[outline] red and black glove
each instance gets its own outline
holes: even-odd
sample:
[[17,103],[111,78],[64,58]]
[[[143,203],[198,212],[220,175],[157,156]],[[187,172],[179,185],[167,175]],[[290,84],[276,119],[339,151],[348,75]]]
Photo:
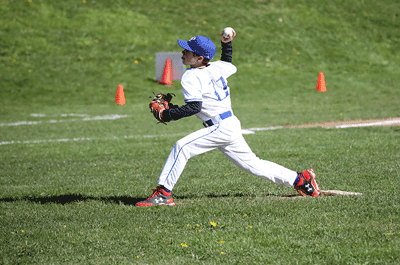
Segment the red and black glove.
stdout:
[[161,93],[157,94],[153,93],[155,95],[152,99],[149,105],[151,111],[156,119],[160,122],[164,123],[167,122],[162,119],[162,115],[163,111],[170,108],[175,106],[170,103],[174,94],[169,93],[165,95]]

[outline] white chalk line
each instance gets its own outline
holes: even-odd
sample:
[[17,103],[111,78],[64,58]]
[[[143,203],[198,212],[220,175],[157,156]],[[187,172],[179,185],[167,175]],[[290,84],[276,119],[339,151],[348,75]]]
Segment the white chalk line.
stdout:
[[398,120],[390,120],[378,122],[363,123],[357,124],[349,124],[339,125],[334,128],[343,128],[360,127],[378,126],[385,126],[389,125],[400,124],[400,119],[396,119]]
[[178,133],[176,134],[172,134],[150,135],[134,135],[117,137],[117,136],[112,137],[100,138],[91,138],[87,137],[79,138],[72,138],[56,139],[40,140],[18,141],[6,141],[0,142],[0,145],[22,144],[39,144],[44,143],[42,144],[53,143],[78,142],[81,141],[95,141],[114,140],[125,139],[150,138],[163,137],[180,136],[187,135],[187,133]]
[[[150,135],[134,135],[128,136],[100,138],[91,138],[87,137],[79,138],[52,139],[42,140],[18,141],[6,141],[0,142],[0,145],[23,144],[59,143],[72,142],[84,141],[105,140],[130,139],[139,138],[143,138],[166,137],[187,135],[187,133],[179,133],[177,134],[172,134]],[[383,121],[367,122],[358,123],[350,124],[345,124],[328,127],[324,128],[346,128],[359,127],[382,126],[393,125],[400,124],[400,117],[399,119],[395,119]],[[243,129],[241,134],[253,134],[258,131],[273,130],[281,129],[286,128],[308,128],[303,126],[293,126],[289,127],[281,126],[277,126],[273,127],[257,128]],[[85,118],[82,120],[104,120],[111,119],[124,118],[129,115],[107,115],[105,116],[97,116],[90,118]],[[308,127],[318,127],[318,125],[313,125]],[[40,123],[40,121],[37,122]]]
[[73,114],[75,113],[61,114],[59,115],[55,114],[51,115],[43,114],[32,113],[31,115],[30,113],[30,116],[35,117],[60,117],[58,116],[63,117],[87,117],[90,115],[84,114]]
[[[30,125],[35,125],[45,123],[60,123],[64,122],[81,121],[105,120],[112,120],[124,118],[129,117],[129,115],[123,115],[113,114],[101,116],[97,116],[91,117],[89,115],[83,114],[62,114],[59,116],[64,117],[82,117],[82,119],[76,119],[78,118],[56,120],[52,119],[53,120],[43,121],[22,121],[10,123],[2,123],[1,122],[0,127],[5,126],[11,126]],[[43,114],[31,114],[31,116],[36,117],[49,117]],[[54,117],[54,115],[50,116],[50,117]]]

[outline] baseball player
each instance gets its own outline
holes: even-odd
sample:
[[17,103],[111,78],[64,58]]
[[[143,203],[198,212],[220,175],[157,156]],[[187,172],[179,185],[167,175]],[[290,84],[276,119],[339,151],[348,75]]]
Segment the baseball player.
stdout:
[[302,195],[316,197],[320,195],[320,189],[315,179],[316,175],[312,169],[301,172],[294,171],[274,163],[258,158],[249,147],[241,133],[241,124],[231,108],[230,88],[228,84],[228,78],[238,70],[232,63],[232,39],[237,35],[233,30],[233,34],[227,37],[221,34],[221,44],[222,48],[221,59],[215,62],[210,62],[216,54],[216,46],[209,38],[202,36],[195,36],[188,41],[178,39],[178,44],[182,49],[182,64],[190,66],[182,76],[181,81],[185,104],[180,107],[174,106],[153,114],[161,121],[166,122],[175,121],[182,118],[194,115],[201,120],[205,128],[196,131],[177,141],[170,153],[159,177],[157,189],[153,189],[153,195],[143,201],[136,203],[136,206],[174,205],[174,201],[171,193],[189,159],[195,156],[217,148],[238,167],[249,173],[271,181],[277,184],[292,187]]

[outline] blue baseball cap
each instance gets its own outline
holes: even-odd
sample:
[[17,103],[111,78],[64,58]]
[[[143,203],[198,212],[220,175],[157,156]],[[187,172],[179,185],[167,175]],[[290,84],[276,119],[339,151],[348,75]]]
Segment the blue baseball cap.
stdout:
[[178,39],[178,42],[179,46],[187,50],[195,53],[207,59],[212,60],[216,53],[216,47],[212,40],[206,37],[202,36],[194,36],[188,41]]

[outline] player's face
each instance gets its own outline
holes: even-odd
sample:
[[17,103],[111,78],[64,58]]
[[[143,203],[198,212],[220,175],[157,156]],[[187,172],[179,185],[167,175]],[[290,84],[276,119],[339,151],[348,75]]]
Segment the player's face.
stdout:
[[182,57],[181,57],[183,65],[189,65],[193,68],[196,68],[203,65],[202,63],[203,59],[203,57],[196,54],[192,52],[185,49],[185,50],[182,51]]

